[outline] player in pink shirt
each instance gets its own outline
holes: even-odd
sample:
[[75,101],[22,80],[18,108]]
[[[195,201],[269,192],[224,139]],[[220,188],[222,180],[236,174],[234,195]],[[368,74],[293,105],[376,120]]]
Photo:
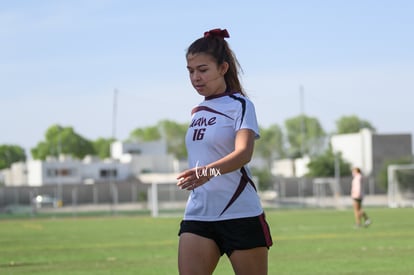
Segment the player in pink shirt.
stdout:
[[355,225],[357,228],[361,227],[361,219],[364,218],[364,225],[367,226],[371,224],[371,221],[364,210],[362,208],[362,203],[364,196],[364,191],[361,171],[360,168],[356,167],[352,169],[352,177],[353,175],[351,190],[351,197],[353,200],[353,205],[355,221]]

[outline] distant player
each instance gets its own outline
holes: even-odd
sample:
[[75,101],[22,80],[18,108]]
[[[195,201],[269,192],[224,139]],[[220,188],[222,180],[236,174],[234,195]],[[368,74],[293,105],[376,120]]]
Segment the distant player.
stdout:
[[361,223],[362,217],[364,220],[364,226],[367,226],[371,224],[371,221],[366,213],[362,208],[362,203],[364,196],[364,191],[361,171],[360,168],[356,167],[352,169],[352,177],[353,175],[351,190],[351,197],[353,200],[353,205],[355,221],[355,225],[356,229],[361,227]]

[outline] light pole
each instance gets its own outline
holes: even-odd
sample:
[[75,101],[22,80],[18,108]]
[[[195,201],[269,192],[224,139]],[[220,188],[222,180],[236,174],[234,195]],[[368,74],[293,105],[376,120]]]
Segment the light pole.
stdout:
[[304,152],[305,131],[305,123],[304,118],[305,120],[304,109],[304,89],[302,85],[301,84],[299,88],[300,96],[300,108],[301,122],[301,126],[300,130],[301,132],[301,136],[300,153],[302,158],[303,158]]
[[[112,168],[109,169],[110,184],[112,196],[112,213],[116,215],[117,213],[116,208],[117,203],[118,205],[118,190],[116,184],[115,186],[116,174],[117,176],[116,170],[117,164],[116,166],[115,160],[111,154],[111,159],[113,164]],[[115,142],[116,139],[116,125],[117,105],[117,100],[118,90],[114,88],[113,104],[112,125],[112,137]]]
[[61,129],[59,125],[58,128],[58,145],[57,167],[57,177],[58,193],[57,197],[59,206],[62,205],[63,201],[63,192],[61,174],[62,167],[61,162],[62,147],[61,144]]
[[[304,118],[305,120],[304,113],[304,89],[302,85],[301,84],[299,88],[300,98],[300,109],[301,127],[300,132],[301,130],[300,149],[300,155],[302,159],[302,165],[304,165],[304,154],[305,148],[304,144],[305,138],[305,123]],[[301,175],[299,182],[299,195],[302,199],[304,197],[303,190],[305,181],[304,176],[305,175]]]
[[116,89],[114,89],[113,102],[112,122],[112,137],[115,141],[116,137],[116,124],[117,106],[117,100],[118,90]]

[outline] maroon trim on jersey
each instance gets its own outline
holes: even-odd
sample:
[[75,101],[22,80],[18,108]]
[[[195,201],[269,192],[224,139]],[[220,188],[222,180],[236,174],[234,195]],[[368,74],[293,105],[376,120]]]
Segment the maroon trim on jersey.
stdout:
[[233,95],[231,95],[229,96],[235,100],[237,100],[241,103],[242,107],[242,116],[240,122],[240,127],[242,126],[246,110],[246,100],[244,98],[240,98]]
[[192,115],[197,112],[201,111],[205,111],[217,114],[222,115],[230,119],[234,120],[234,119],[227,115],[223,113],[217,111],[209,107],[205,106],[197,106],[192,109],[191,115]]
[[220,216],[231,206],[240,195],[243,191],[247,185],[247,183],[250,183],[255,190],[257,191],[255,186],[253,182],[248,176],[246,171],[244,167],[243,166],[240,170],[240,171],[242,174],[239,184],[235,192],[230,200],[226,206],[221,213]]
[[268,224],[265,219],[265,215],[263,212],[259,217],[260,222],[262,226],[264,236],[265,238],[267,248],[268,247],[272,246],[273,243]]
[[218,94],[205,97],[205,100],[209,100],[222,97],[224,96],[233,95],[231,94],[241,93],[237,91],[229,92],[231,91],[227,90],[223,93]]

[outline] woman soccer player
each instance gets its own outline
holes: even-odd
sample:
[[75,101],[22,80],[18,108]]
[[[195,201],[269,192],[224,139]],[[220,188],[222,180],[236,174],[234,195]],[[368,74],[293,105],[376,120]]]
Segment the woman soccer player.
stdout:
[[190,45],[186,53],[187,67],[192,85],[204,100],[191,111],[191,121],[185,138],[188,153],[189,169],[179,174],[177,184],[181,189],[190,190],[190,192],[183,219],[180,226],[179,237],[178,265],[180,274],[212,274],[221,256],[225,253],[228,257],[236,274],[267,274],[268,250],[273,243],[261,203],[247,166],[252,156],[255,139],[259,137],[259,129],[253,103],[246,97],[241,86],[238,75],[240,68],[236,58],[225,39],[229,37],[227,30],[215,29],[209,31]]

